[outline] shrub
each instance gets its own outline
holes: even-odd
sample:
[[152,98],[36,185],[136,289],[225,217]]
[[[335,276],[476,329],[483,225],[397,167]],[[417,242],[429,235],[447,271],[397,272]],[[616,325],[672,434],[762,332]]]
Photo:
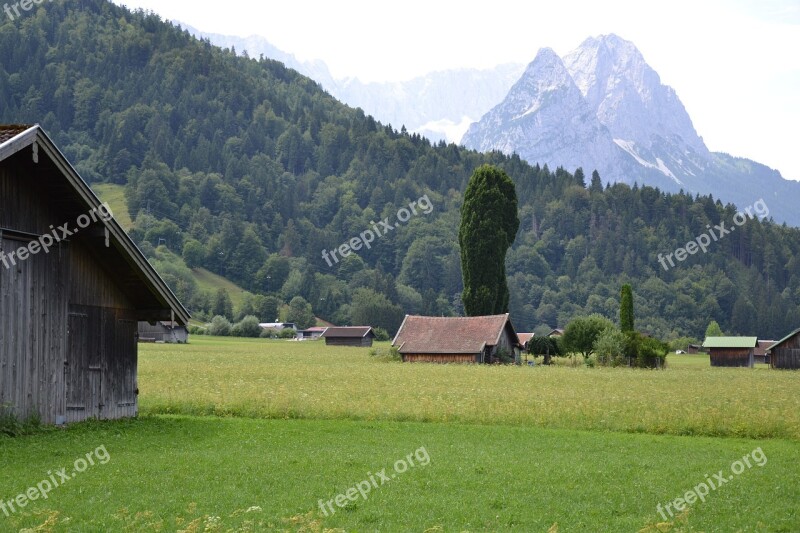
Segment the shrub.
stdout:
[[402,357],[397,347],[393,346],[387,349],[382,349],[374,348],[369,351],[371,356],[376,358],[376,360],[384,362],[398,362],[402,361]]
[[272,339],[277,338],[277,330],[270,328],[264,328],[260,333],[259,337],[262,338],[268,338]]
[[376,327],[373,331],[374,331],[376,338],[377,341],[389,341],[391,340],[391,336],[389,334],[385,329],[380,327]]
[[216,336],[229,336],[231,333],[232,327],[230,322],[223,316],[218,315],[213,318],[210,326],[208,330],[209,334]]
[[669,349],[668,345],[657,339],[644,336],[637,332],[632,332],[627,334],[628,338],[628,343],[626,355],[630,358],[632,365],[641,368],[665,368],[665,363],[666,355]]
[[291,339],[296,337],[297,333],[294,329],[290,328],[283,328],[285,329],[281,329],[278,333],[278,338],[283,339]]
[[261,330],[258,318],[252,315],[245,316],[245,317],[233,327],[233,335],[239,337],[256,338],[260,336]]
[[595,341],[594,346],[594,351],[597,357],[597,364],[605,366],[618,366],[625,363],[626,346],[628,342],[628,337],[621,331],[614,327],[604,330]]
[[510,352],[506,349],[503,348],[497,351],[497,362],[501,364],[512,364],[516,362],[515,359],[514,354]]

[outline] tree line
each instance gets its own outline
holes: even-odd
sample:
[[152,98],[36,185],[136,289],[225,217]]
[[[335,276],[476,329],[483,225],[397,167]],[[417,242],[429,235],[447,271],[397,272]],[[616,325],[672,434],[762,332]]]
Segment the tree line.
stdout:
[[[393,332],[405,314],[452,315],[464,313],[459,222],[470,175],[485,163],[503,170],[516,185],[518,226],[505,228],[509,247],[505,259],[508,304],[518,330],[563,326],[580,315],[616,316],[620,285],[633,283],[638,328],[661,338],[701,337],[711,318],[727,332],[777,338],[800,325],[800,230],[755,219],[668,272],[659,267],[658,256],[684,246],[711,225],[731,220],[737,210],[708,196],[670,194],[648,187],[605,184],[596,172],[588,180],[583,170],[530,166],[515,155],[481,154],[452,144],[438,143],[382,123],[333,99],[318,84],[267,58],[251,58],[213,47],[151,14],[131,11],[103,0],[52,4],[23,19],[0,26],[0,117],[5,122],[40,122],[88,181],[123,184],[134,224],[130,234],[194,313],[213,318],[218,298],[193,284],[188,269],[202,267],[238,283],[255,297],[270,298],[225,311],[230,321],[273,311],[301,296],[314,314],[337,324],[371,323]],[[387,237],[330,267],[321,255],[426,193],[436,208],[430,216],[414,218]]]

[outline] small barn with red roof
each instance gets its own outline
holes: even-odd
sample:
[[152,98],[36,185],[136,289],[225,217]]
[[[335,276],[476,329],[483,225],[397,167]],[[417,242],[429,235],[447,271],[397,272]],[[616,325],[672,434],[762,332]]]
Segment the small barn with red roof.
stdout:
[[487,364],[515,361],[520,352],[521,345],[508,314],[490,316],[468,317],[432,317],[407,315],[393,341],[393,345],[397,348],[404,362],[466,363]]

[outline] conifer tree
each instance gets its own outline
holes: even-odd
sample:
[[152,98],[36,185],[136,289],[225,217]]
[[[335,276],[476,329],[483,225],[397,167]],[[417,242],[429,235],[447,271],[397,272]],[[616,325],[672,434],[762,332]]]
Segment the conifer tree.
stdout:
[[517,196],[514,183],[503,170],[489,165],[483,165],[474,172],[467,187],[461,213],[459,240],[464,287],[462,298],[467,316],[475,316],[499,314],[508,312],[509,294],[506,278],[505,263],[506,253],[515,240],[519,224]]

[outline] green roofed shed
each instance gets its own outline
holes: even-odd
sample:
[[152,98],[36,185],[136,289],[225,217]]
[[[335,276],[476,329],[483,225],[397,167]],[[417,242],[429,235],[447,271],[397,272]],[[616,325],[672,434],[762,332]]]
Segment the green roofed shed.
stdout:
[[742,367],[754,367],[754,352],[758,342],[757,337],[707,337],[702,346],[708,350],[710,356],[711,366]]

